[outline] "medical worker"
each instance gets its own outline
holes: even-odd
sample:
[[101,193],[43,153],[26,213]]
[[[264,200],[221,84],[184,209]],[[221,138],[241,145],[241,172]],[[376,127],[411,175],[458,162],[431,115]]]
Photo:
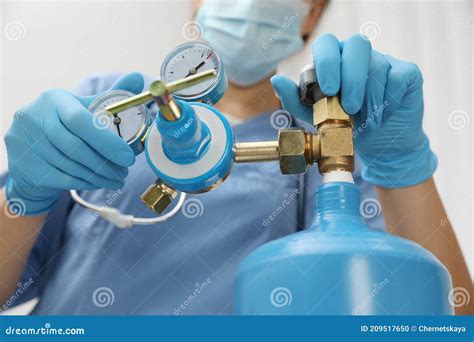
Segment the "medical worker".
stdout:
[[[136,216],[154,216],[139,200],[139,196],[156,178],[148,166],[144,154],[135,157],[130,147],[113,133],[96,128],[87,108],[96,96],[112,89],[125,89],[139,94],[157,75],[146,77],[136,73],[94,75],[83,80],[75,91],[60,89],[45,90],[32,102],[19,109],[5,138],[8,156],[8,170],[0,196],[3,207],[16,202],[24,204],[26,212],[18,218],[7,210],[0,211],[0,301],[5,309],[35,297],[40,300],[32,313],[44,315],[67,314],[184,314],[231,314],[233,310],[233,282],[239,263],[259,245],[305,228],[311,223],[313,193],[322,180],[315,166],[305,175],[281,175],[278,163],[236,164],[229,178],[215,190],[199,195],[190,195],[181,212],[164,223],[121,230],[70,200],[67,189],[78,189],[89,202],[111,205]],[[438,162],[422,126],[423,115],[441,115],[423,112],[423,74],[416,65],[374,50],[369,40],[358,34],[344,38],[325,33],[313,42],[307,42],[324,9],[325,1],[243,0],[210,0],[197,3],[196,20],[203,28],[203,37],[222,57],[230,85],[217,108],[228,116],[238,141],[274,140],[277,134],[272,114],[283,109],[293,115],[292,126],[311,125],[311,109],[300,104],[296,83],[275,72],[278,64],[310,44],[321,90],[328,95],[340,94],[343,107],[355,120],[356,169],[353,175],[365,198],[379,200],[383,213],[367,220],[373,229],[384,229],[419,243],[436,255],[451,272],[455,286],[470,289],[472,280],[432,178]],[[27,286],[17,297],[19,286]],[[459,313],[466,312],[469,307],[460,307]]]

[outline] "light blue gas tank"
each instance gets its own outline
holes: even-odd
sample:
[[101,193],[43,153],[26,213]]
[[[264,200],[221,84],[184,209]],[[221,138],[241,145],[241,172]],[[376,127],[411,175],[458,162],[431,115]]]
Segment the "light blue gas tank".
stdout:
[[359,213],[360,192],[356,185],[344,182],[320,184],[315,197],[315,218],[309,229],[268,243],[258,248],[243,261],[237,275],[235,287],[235,309],[237,314],[252,315],[446,315],[454,314],[448,299],[448,294],[452,287],[450,274],[435,256],[417,244],[390,234],[369,229]]

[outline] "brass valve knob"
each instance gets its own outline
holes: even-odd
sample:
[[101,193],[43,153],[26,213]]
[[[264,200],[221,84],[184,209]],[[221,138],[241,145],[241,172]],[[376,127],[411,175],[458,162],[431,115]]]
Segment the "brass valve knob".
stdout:
[[113,115],[132,107],[150,102],[154,100],[160,108],[167,120],[172,121],[179,119],[180,115],[179,108],[171,94],[172,93],[184,89],[213,78],[217,76],[216,70],[212,69],[169,83],[165,84],[161,81],[156,81],[151,84],[149,90],[137,95],[118,102],[111,105],[106,108],[107,112]]

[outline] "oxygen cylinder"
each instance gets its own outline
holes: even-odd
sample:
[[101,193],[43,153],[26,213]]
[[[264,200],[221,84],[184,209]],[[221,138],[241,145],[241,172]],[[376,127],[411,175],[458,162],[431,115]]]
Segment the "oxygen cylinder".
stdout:
[[308,229],[268,243],[256,249],[241,263],[235,283],[235,313],[246,315],[452,315],[454,310],[447,299],[452,286],[450,274],[435,256],[415,243],[382,231],[371,230],[360,215],[360,191],[354,183],[337,181],[320,184],[315,195],[315,214],[312,224]]

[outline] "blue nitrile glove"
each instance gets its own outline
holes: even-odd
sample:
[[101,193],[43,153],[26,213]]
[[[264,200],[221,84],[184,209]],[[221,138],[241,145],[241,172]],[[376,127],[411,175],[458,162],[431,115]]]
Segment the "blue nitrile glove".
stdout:
[[[9,172],[6,187],[7,200],[23,201],[25,211],[23,215],[37,215],[47,212],[54,204],[63,189],[74,189],[78,190],[102,188],[109,189],[120,189],[124,184],[124,180],[128,173],[127,167],[134,163],[135,156],[128,144],[112,132],[100,126],[87,109],[96,96],[79,97],[63,89],[53,89],[44,92],[30,104],[18,110],[15,114],[12,126],[6,134],[5,141],[8,156]],[[119,79],[111,88],[127,90],[137,93],[142,91],[144,83],[143,76],[138,73],[130,73]]]
[[[422,128],[423,109],[422,74],[415,64],[399,60],[371,49],[371,43],[364,37],[357,34],[342,42],[330,34],[325,34],[317,39],[312,45],[313,59],[319,84],[323,93],[330,96],[340,93],[342,105],[347,113],[354,115],[355,121],[354,134],[356,151],[359,155],[363,164],[362,177],[372,183],[389,188],[403,187],[418,184],[430,178],[436,169],[437,161],[435,154],[431,151],[429,141]],[[283,108],[297,117],[312,123],[312,107],[300,104],[297,86],[290,80],[278,74],[272,78],[272,84],[282,103]]]

